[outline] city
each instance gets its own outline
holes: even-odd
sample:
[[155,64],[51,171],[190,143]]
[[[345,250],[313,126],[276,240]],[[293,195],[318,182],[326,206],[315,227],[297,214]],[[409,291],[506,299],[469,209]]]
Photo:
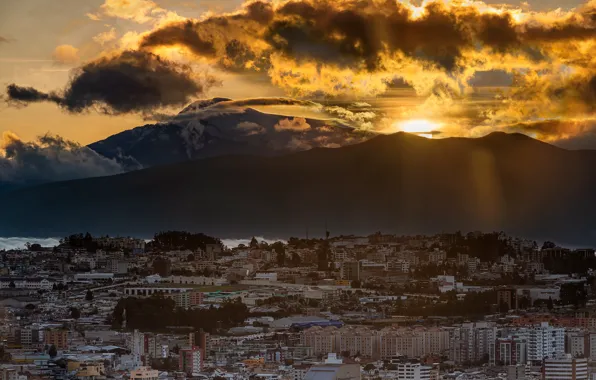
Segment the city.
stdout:
[[250,243],[228,248],[216,237],[177,231],[158,232],[152,240],[76,234],[63,238],[55,248],[32,243],[18,250],[2,250],[0,264],[1,348],[0,354],[2,379],[247,379],[296,380],[357,378],[374,380],[487,379],[589,379],[596,370],[596,261],[594,249],[566,249],[549,242],[539,243],[496,233],[457,233],[426,236],[399,236],[377,233],[366,237],[340,236],[321,239],[290,238],[286,241],[266,242],[253,238]]

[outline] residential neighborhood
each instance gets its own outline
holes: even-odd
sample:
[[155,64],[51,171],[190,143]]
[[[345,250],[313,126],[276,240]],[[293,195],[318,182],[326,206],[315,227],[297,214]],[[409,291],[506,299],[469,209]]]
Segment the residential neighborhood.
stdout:
[[369,235],[316,238],[291,238],[274,242],[255,239],[231,248],[215,237],[178,231],[158,232],[152,240],[75,234],[62,239],[53,248],[34,244],[0,252],[0,378],[10,380],[41,379],[252,379],[287,380],[342,379],[398,380],[479,379],[596,379],[596,258],[593,249],[567,249],[548,242],[527,241],[500,233],[471,232],[422,236]]

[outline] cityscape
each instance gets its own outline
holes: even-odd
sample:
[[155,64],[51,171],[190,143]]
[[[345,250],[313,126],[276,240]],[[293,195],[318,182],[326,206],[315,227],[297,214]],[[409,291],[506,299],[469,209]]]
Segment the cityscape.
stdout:
[[0,380],[596,380],[596,0],[0,0]]
[[316,239],[290,237],[287,241],[266,242],[255,239],[235,247],[226,247],[216,237],[179,231],[158,232],[152,240],[76,234],[63,238],[54,248],[31,243],[22,248],[2,251],[0,265],[2,379],[236,379],[307,380],[323,376],[335,378],[431,380],[436,379],[550,379],[561,378],[586,379],[596,372],[596,299],[595,253],[593,249],[570,249],[509,236],[503,233],[462,232],[425,236],[400,236],[378,233],[367,236],[332,236]]

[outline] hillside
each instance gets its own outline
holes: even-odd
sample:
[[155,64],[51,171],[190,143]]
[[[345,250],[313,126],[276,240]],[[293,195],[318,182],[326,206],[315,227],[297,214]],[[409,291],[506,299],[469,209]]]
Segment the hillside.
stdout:
[[0,198],[3,217],[0,222],[0,235],[61,236],[74,231],[149,236],[158,230],[179,229],[202,232],[221,237],[244,237],[258,234],[271,237],[303,236],[307,227],[311,235],[324,233],[325,222],[332,234],[373,232],[422,233],[462,230],[500,230],[535,238],[546,238],[573,244],[596,244],[596,229],[591,217],[596,213],[596,200],[592,190],[596,184],[592,169],[596,163],[596,151],[567,151],[532,139],[523,135],[496,133],[477,139],[452,138],[432,140],[402,133],[380,136],[359,144],[335,149],[315,149],[279,157],[227,156],[191,161],[113,176],[54,183],[12,192]]

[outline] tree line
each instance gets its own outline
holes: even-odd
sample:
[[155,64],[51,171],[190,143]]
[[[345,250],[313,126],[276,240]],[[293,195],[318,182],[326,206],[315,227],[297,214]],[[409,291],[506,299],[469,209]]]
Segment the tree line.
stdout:
[[220,328],[225,329],[241,325],[249,315],[248,309],[239,299],[226,301],[219,307],[211,307],[207,309],[188,310],[181,308],[177,308],[173,300],[159,295],[155,295],[148,298],[127,297],[119,300],[112,314],[112,324],[114,328],[121,328],[126,320],[126,328],[144,331],[165,331],[170,326],[187,326],[192,327],[196,330],[202,329],[207,332],[212,332]]

